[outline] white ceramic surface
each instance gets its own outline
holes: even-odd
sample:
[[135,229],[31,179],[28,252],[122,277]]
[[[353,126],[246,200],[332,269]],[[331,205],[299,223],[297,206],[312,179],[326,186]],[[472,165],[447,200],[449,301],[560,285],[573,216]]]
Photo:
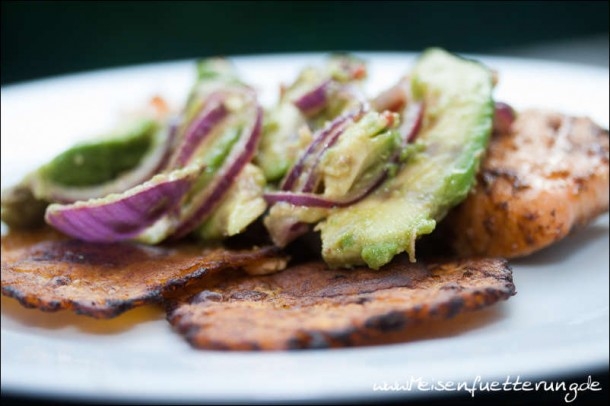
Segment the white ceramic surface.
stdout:
[[[430,395],[430,391],[374,391],[376,385],[404,383],[410,380],[471,382],[475,379],[504,381],[508,376],[543,380],[567,374],[582,374],[608,367],[609,318],[608,261],[608,215],[553,247],[528,258],[512,262],[518,295],[489,309],[442,323],[437,323],[416,329],[408,343],[376,347],[275,353],[227,353],[194,350],[172,330],[159,309],[149,308],[136,309],[114,320],[100,321],[65,313],[50,314],[22,308],[12,299],[2,298],[1,333],[1,388],[4,393],[96,399],[125,399],[146,402],[246,402],[373,399]],[[156,93],[180,104],[195,73],[192,60],[71,75],[4,87],[1,93],[1,164],[2,188],[11,185],[29,170],[76,141],[108,129],[120,112],[136,108]],[[499,72],[500,81],[495,98],[511,103],[515,108],[542,107],[590,117],[608,128],[608,69],[519,59],[479,57]],[[259,89],[265,105],[275,101],[278,82],[288,82],[304,64],[321,62],[323,55],[299,54],[233,58],[244,78]],[[371,63],[368,89],[372,92],[388,87],[411,66],[413,54],[361,53]]]

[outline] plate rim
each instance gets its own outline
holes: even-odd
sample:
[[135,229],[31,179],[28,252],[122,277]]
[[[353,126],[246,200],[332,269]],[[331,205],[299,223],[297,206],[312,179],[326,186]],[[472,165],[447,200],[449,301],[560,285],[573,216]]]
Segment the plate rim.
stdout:
[[[155,62],[99,69],[40,78],[35,80],[13,83],[2,86],[2,104],[15,90],[30,89],[39,86],[66,80],[89,80],[99,75],[104,76],[110,74],[120,75],[127,71],[138,71],[144,69],[174,68],[194,63],[195,59],[182,59],[180,60]],[[482,60],[495,60],[503,63],[524,64],[532,64],[542,66],[556,66],[571,69],[596,71],[602,73],[608,73],[608,68],[596,66],[538,59],[494,55],[458,54]],[[251,55],[243,55],[229,56],[230,59],[243,64],[251,60],[284,58],[289,59],[297,57],[307,59],[311,58],[319,59],[325,56],[329,52],[308,52],[304,53],[286,53]],[[27,387],[20,387],[18,380],[13,376],[2,373],[1,382],[2,393],[27,393]],[[357,55],[362,55],[368,58],[388,57],[395,58],[415,58],[420,52],[385,52],[353,51]],[[320,398],[309,398],[295,399],[290,397],[276,398],[272,397],[268,399],[260,399],[262,403],[267,400],[296,401],[328,400],[328,397]],[[51,390],[46,395],[55,395],[70,396],[71,392],[65,392],[65,388],[54,388],[58,391]],[[597,367],[601,368],[608,367],[607,351],[604,359],[598,359]],[[2,350],[4,353],[7,335],[3,325],[2,328]],[[156,401],[158,398],[145,399],[138,397],[129,400],[135,400]],[[334,400],[349,400],[343,395]],[[201,401],[206,400],[196,396],[193,400]],[[93,394],[83,394],[87,400]],[[2,362],[4,372],[6,366],[4,360]],[[415,396],[413,391],[409,396]],[[117,399],[123,399],[120,395]],[[384,400],[390,400],[384,396]],[[211,400],[222,400],[217,398]],[[45,395],[43,391],[39,393]]]

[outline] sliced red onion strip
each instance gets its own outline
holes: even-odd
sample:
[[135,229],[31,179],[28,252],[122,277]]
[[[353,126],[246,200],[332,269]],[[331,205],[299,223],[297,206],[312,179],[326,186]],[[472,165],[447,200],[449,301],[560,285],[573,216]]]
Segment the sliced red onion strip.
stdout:
[[69,205],[53,204],[48,207],[45,216],[46,222],[55,228],[72,237],[91,242],[113,242],[125,240],[136,236],[180,203],[182,198],[190,188],[201,168],[196,166],[192,166],[164,174],[158,175],[150,180],[123,193],[108,196],[103,198],[74,203]]
[[298,206],[326,208],[345,207],[353,204],[359,201],[365,197],[378,187],[387,177],[388,170],[384,169],[379,172],[366,186],[362,187],[357,190],[339,198],[332,198],[313,193],[304,192],[282,191],[267,192],[264,195],[265,200],[270,204],[284,202]]
[[218,125],[229,113],[224,103],[227,96],[226,92],[216,92],[211,95],[204,105],[200,113],[187,128],[169,167],[175,167],[185,166],[198,149],[198,147],[213,131]]
[[[356,115],[347,118],[341,117],[332,122],[317,134],[308,148],[286,177],[280,191],[268,192],[263,195],[268,204],[284,203],[304,207],[332,209],[349,206],[363,199],[376,189],[386,180],[389,173],[389,166],[384,166],[365,183],[360,185],[346,195],[338,198],[333,198],[319,194],[313,193],[319,183],[320,175],[317,169],[321,158],[326,150],[333,145]],[[376,104],[377,109],[382,102],[403,106],[402,117],[404,121],[398,130],[404,146],[415,139],[421,128],[423,121],[424,106],[422,102],[412,102],[405,106],[408,96],[408,91],[405,87],[405,82],[403,81],[392,89],[392,93],[385,96],[386,100],[379,100]],[[273,239],[275,243],[283,246],[310,230],[310,225],[291,219],[280,226],[274,228]],[[362,102],[357,94],[352,94],[353,88],[344,86],[340,91],[346,92],[346,97],[352,97],[360,102],[360,111],[370,108],[368,102]],[[399,162],[402,148],[397,148],[388,159],[388,163],[394,164]],[[296,183],[306,175],[304,184],[300,187]]]
[[414,101],[410,94],[410,83],[409,79],[405,77],[392,87],[381,93],[371,102],[376,111],[381,112],[388,110],[396,112],[400,112],[402,123],[398,130],[403,140],[404,145],[411,142],[415,139],[422,125],[424,113],[424,105],[422,101]]
[[349,100],[353,100],[357,102],[367,111],[371,109],[371,105],[369,101],[363,92],[360,88],[352,84],[347,84],[340,87],[337,93],[338,97]]
[[347,120],[332,132],[330,133],[327,141],[312,155],[305,182],[300,189],[301,192],[313,192],[319,183],[320,177],[319,171],[317,169],[324,152],[329,148],[334,145],[341,135],[352,121],[353,120]]
[[166,142],[167,146],[167,150],[166,153],[159,163],[156,169],[155,168],[155,173],[158,173],[168,168],[172,155],[173,148],[177,140],[177,134],[180,127],[180,124],[183,119],[181,115],[174,115],[168,120],[167,127],[167,138]]
[[[320,181],[321,176],[317,168],[322,157],[324,153],[329,148],[333,146],[342,134],[345,128],[335,133],[329,141],[327,142],[322,150],[320,150],[315,159],[310,171],[307,179],[303,187],[298,191],[308,193],[313,192],[316,188]],[[396,158],[398,158],[400,150],[396,150]],[[365,105],[361,105],[364,110],[366,107]],[[393,157],[389,162],[394,162]]]
[[310,117],[324,108],[328,102],[327,91],[332,80],[325,80],[320,84],[293,101],[293,103],[306,117]]
[[[387,177],[389,171],[387,167],[380,169],[378,173],[365,185],[339,198],[334,198],[314,193],[315,187],[319,181],[316,169],[322,155],[326,149],[333,145],[343,132],[344,128],[340,127],[337,131],[328,135],[329,139],[324,148],[318,151],[318,155],[311,166],[307,180],[302,188],[298,190],[286,190],[267,192],[264,196],[268,203],[272,204],[280,202],[285,202],[299,206],[327,208],[342,207],[348,206],[357,202],[365,197],[382,184]],[[407,115],[408,119],[408,125],[403,134],[403,141],[405,144],[416,135],[421,125],[423,110],[423,104],[414,102]],[[393,163],[398,162],[401,149],[397,149],[388,160],[389,163]]]
[[237,143],[233,147],[224,164],[215,176],[211,183],[204,188],[193,200],[187,209],[181,213],[181,218],[177,227],[172,236],[174,239],[182,237],[195,229],[215,208],[220,203],[223,196],[245,165],[252,160],[261,136],[262,130],[262,119],[263,113],[262,108],[253,100],[253,117],[251,127],[242,129],[242,134]]
[[493,131],[500,134],[508,133],[516,117],[515,111],[511,106],[506,103],[502,102],[496,102],[494,110]]
[[324,149],[324,143],[329,139],[327,138],[332,137],[336,130],[346,125],[346,123],[363,113],[363,108],[361,105],[359,108],[352,110],[337,117],[323,128],[314,134],[313,140],[305,151],[300,157],[298,161],[294,164],[290,171],[286,176],[281,186],[281,189],[287,191],[292,190],[305,169],[308,163],[311,163],[311,157],[315,154],[320,152],[320,148]]
[[311,207],[330,208],[339,206],[336,201],[329,199],[317,194],[301,192],[283,191],[277,191],[275,192],[268,192],[264,194],[264,198],[269,204],[273,204],[281,202],[285,202],[297,206]]
[[283,224],[279,227],[274,228],[272,234],[271,232],[271,237],[274,244],[280,247],[284,247],[297,238],[305,234],[310,231],[312,225],[307,223],[295,221],[292,219],[286,219]]
[[367,74],[366,64],[359,60],[349,57],[342,57],[340,60],[340,67],[348,77],[348,80],[359,80],[364,78]]
[[407,78],[403,78],[396,84],[376,96],[371,102],[374,109],[379,112],[382,112],[387,110],[395,112],[401,112],[405,107],[409,99],[409,86],[410,82]]
[[424,113],[424,106],[423,102],[415,102],[411,101],[406,107],[402,115],[403,122],[398,130],[405,144],[412,142],[416,137],[422,125]]

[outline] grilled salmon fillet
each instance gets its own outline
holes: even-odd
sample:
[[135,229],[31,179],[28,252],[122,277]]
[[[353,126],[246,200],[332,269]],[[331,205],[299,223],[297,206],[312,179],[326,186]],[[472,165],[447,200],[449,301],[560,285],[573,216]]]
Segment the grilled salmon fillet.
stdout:
[[507,132],[494,134],[478,175],[476,187],[465,201],[451,212],[443,223],[442,227],[456,253],[463,256],[478,255],[512,258],[528,255],[564,238],[574,230],[585,226],[601,214],[608,211],[609,193],[609,143],[608,130],[604,130],[588,118],[571,116],[540,110],[527,110],[520,113]]

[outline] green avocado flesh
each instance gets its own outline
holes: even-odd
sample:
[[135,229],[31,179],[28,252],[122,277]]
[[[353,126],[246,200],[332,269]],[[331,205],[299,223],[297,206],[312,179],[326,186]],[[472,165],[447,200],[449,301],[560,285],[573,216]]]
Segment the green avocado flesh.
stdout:
[[111,135],[97,140],[77,145],[67,150],[56,157],[49,163],[39,170],[39,175],[52,182],[66,186],[78,187],[99,185],[117,178],[121,173],[135,168],[154,143],[154,136],[158,128],[158,123],[149,119],[142,119]]
[[307,127],[313,131],[320,129],[328,121],[332,120],[348,109],[353,104],[358,101],[354,96],[338,95],[338,86],[330,86],[327,95],[327,102],[321,110],[305,115],[297,108],[294,102],[301,97],[326,81],[330,81],[335,84],[357,84],[361,78],[351,76],[350,72],[360,66],[364,66],[363,62],[353,56],[341,54],[335,54],[330,57],[322,67],[308,67],[303,69],[293,83],[283,89],[280,99],[278,104],[265,112],[262,137],[255,162],[263,171],[268,182],[279,182],[294,163],[303,148],[303,144],[307,144],[299,133],[300,129]]
[[491,72],[479,63],[459,58],[440,49],[430,49],[421,56],[411,74],[412,93],[416,99],[423,100],[425,107],[424,121],[418,137],[419,149],[413,153],[400,171],[366,199],[348,207],[335,210],[316,227],[321,231],[323,257],[330,266],[347,267],[363,264],[376,269],[387,263],[396,255],[406,251],[415,261],[415,242],[418,237],[433,232],[437,222],[443,218],[449,209],[463,200],[473,185],[480,160],[486,148],[492,128],[493,108]]

